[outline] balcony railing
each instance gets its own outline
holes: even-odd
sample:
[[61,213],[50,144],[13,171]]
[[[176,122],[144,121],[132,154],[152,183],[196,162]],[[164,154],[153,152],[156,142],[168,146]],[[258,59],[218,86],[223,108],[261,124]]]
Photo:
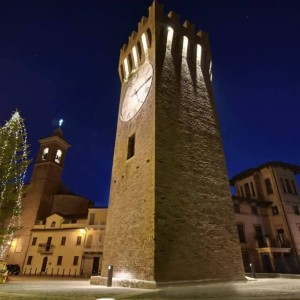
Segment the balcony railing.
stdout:
[[53,253],[55,246],[52,244],[42,243],[38,245],[38,253],[43,254],[49,255],[53,254]]
[[273,239],[272,239],[268,237],[264,237],[266,238],[258,239],[256,240],[256,244],[257,248],[290,248],[291,246],[291,242],[287,240]]
[[96,244],[86,244],[84,247],[83,251],[86,252],[103,252],[103,243],[98,243]]
[[106,224],[102,222],[87,222],[89,223],[85,226],[89,229],[105,229]]

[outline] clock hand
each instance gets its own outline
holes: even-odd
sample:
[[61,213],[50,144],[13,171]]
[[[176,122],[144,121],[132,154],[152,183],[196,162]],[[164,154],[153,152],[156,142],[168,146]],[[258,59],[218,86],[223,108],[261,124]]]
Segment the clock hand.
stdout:
[[129,96],[132,97],[137,94],[137,92],[134,88],[134,93]]
[[142,87],[153,77],[151,76],[148,78],[147,79],[139,88],[135,93],[136,95]]

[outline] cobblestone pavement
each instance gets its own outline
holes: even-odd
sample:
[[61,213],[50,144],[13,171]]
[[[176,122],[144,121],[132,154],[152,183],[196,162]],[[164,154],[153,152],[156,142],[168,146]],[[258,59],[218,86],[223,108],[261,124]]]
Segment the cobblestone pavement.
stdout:
[[83,300],[110,299],[146,299],[150,300],[173,299],[179,299],[190,300],[197,299],[214,300],[218,299],[235,300],[291,300],[300,300],[300,279],[284,279],[280,278],[272,279],[259,279],[255,281],[232,283],[228,283],[206,284],[189,286],[173,287],[157,290],[149,290],[122,288],[109,288],[100,286],[90,285],[88,280],[78,279],[68,279],[25,277],[21,277],[11,277],[8,283],[0,285],[0,299],[34,299],[45,300],[58,299],[62,300],[79,299]]

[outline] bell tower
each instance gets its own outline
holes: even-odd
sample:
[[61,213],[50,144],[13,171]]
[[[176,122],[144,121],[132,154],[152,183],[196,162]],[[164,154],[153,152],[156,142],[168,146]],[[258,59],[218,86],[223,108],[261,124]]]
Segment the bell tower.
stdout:
[[61,174],[63,170],[64,161],[67,151],[70,146],[64,139],[62,130],[60,127],[55,130],[51,136],[39,140],[40,147],[34,167],[30,184],[30,189],[36,194],[31,197],[39,202],[36,219],[43,219],[48,216],[51,210],[52,200],[52,195],[55,194],[59,187],[61,182]]
[[162,5],[154,1],[149,10],[148,18],[143,17],[139,23],[137,32],[133,31],[128,42],[120,51],[119,70],[121,85],[121,94],[113,163],[109,206],[101,277],[92,277],[91,283],[100,284],[105,282],[108,266],[112,264],[114,272],[113,285],[137,287],[152,287],[160,284],[204,280],[234,280],[243,279],[244,273],[232,205],[222,143],[216,113],[212,87],[211,53],[207,34],[202,31],[196,32],[194,26],[187,21],[181,25],[179,18],[174,12],[164,15]]

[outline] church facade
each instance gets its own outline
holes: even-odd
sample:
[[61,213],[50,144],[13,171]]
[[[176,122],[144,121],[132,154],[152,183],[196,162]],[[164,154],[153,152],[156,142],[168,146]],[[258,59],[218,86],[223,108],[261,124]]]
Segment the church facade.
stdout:
[[[31,179],[29,184],[25,188],[25,192],[22,201],[21,228],[15,235],[8,253],[6,259],[7,264],[18,264],[21,268],[22,274],[46,274],[52,264],[57,264],[58,256],[62,256],[68,246],[57,244],[57,240],[63,236],[67,237],[72,230],[82,229],[81,234],[82,238],[80,251],[77,251],[79,256],[76,268],[67,271],[74,276],[75,270],[77,275],[83,274],[90,275],[99,273],[100,259],[102,255],[103,242],[99,243],[101,232],[105,229],[106,212],[106,208],[94,208],[91,201],[81,196],[74,194],[67,189],[61,180],[61,176],[67,151],[70,146],[64,138],[61,128],[59,128],[48,137],[39,140],[40,144],[40,148],[34,165]],[[61,248],[60,252],[52,250],[58,246],[66,246]],[[67,245],[72,246],[71,239],[69,236]],[[79,266],[84,264],[87,267],[79,269]],[[88,247],[83,247],[86,245],[84,242],[88,243]],[[74,265],[67,263],[68,267]],[[96,245],[99,246],[96,252]],[[97,219],[97,223],[93,222]],[[92,234],[94,230],[96,234]],[[92,241],[94,235],[94,243]],[[89,251],[93,247],[93,251]],[[52,263],[50,258],[52,255]]]

